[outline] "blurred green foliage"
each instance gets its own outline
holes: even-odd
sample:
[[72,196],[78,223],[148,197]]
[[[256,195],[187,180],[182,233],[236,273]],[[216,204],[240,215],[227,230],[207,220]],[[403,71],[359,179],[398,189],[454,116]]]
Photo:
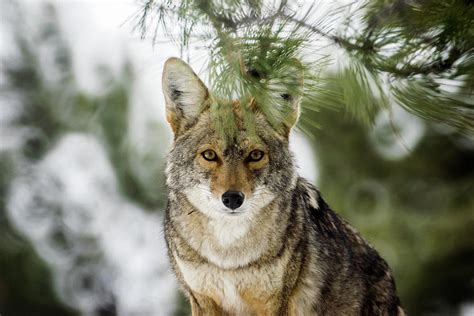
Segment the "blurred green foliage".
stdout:
[[[41,6],[41,20],[35,27],[39,31],[33,32],[28,29],[29,23],[18,23],[27,19],[19,3],[11,2],[3,6],[8,11],[3,13],[12,30],[16,52],[13,56],[2,58],[2,71],[6,79],[0,88],[4,102],[20,106],[18,114],[8,126],[11,130],[28,131],[19,148],[0,153],[0,313],[4,312],[8,315],[73,315],[78,313],[58,302],[53,290],[51,273],[35,252],[31,244],[16,232],[7,219],[6,210],[9,186],[15,177],[43,158],[66,133],[79,132],[95,135],[106,149],[122,193],[125,198],[152,212],[164,208],[164,186],[163,163],[158,146],[150,146],[146,153],[138,152],[129,137],[129,115],[131,91],[134,70],[128,61],[117,78],[106,67],[100,67],[96,75],[101,78],[104,89],[99,96],[85,94],[79,90],[74,76],[70,50],[59,27],[55,7],[47,3]],[[45,65],[40,59],[39,49],[50,48],[52,64]],[[155,125],[153,139],[161,134],[160,125]],[[147,142],[156,144],[156,138]],[[47,72],[43,71],[45,66],[49,67]]]
[[350,119],[341,119],[340,113],[323,109],[318,114],[308,113],[303,114],[321,125],[321,129],[306,128],[314,134],[314,144],[319,162],[320,178],[318,185],[331,206],[349,220],[382,254],[394,271],[396,281],[403,304],[410,315],[457,315],[459,303],[474,300],[474,243],[471,237],[474,223],[474,164],[474,146],[472,138],[469,147],[460,145],[459,141],[463,136],[455,133],[448,135],[439,132],[435,127],[428,125],[424,137],[408,156],[400,160],[386,160],[376,152],[367,129]]

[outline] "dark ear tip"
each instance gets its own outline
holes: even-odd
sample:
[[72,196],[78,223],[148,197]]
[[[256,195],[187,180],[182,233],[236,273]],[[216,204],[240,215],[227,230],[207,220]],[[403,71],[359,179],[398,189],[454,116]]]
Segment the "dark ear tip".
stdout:
[[258,70],[254,68],[250,68],[248,69],[247,70],[247,75],[254,79],[255,79],[259,80],[263,78],[263,74],[258,71]]

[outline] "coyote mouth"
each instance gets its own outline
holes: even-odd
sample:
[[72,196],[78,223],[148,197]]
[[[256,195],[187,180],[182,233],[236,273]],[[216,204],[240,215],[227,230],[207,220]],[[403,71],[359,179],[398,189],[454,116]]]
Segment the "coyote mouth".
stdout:
[[245,211],[233,211],[227,212],[226,210],[225,214],[227,214],[231,216],[235,217],[241,214],[245,213]]
[[246,213],[248,213],[249,210],[247,208],[241,207],[239,208],[234,210],[230,210],[227,208],[223,209],[219,209],[218,212],[219,213],[227,217],[237,217]]

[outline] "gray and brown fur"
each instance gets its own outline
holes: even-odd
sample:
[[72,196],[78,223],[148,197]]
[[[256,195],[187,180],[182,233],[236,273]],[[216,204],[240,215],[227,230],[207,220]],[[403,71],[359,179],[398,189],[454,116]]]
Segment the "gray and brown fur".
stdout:
[[[216,129],[209,107],[212,97],[199,79],[185,63],[177,59],[170,59],[165,65],[163,83],[167,106],[167,117],[175,134],[166,169],[169,197],[165,220],[165,235],[172,267],[191,304],[192,315],[404,315],[388,265],[370,245],[351,227],[328,207],[318,191],[296,173],[292,155],[288,147],[288,134],[298,117],[298,102],[287,105],[293,108],[292,118],[285,121],[286,128],[277,131],[258,110],[258,105],[254,106],[255,135],[248,134],[239,114],[241,104],[237,102],[221,103],[232,108],[239,130],[231,141],[224,141]],[[244,191],[248,203],[241,214],[227,215],[222,212],[218,202],[222,193],[228,189]],[[265,160],[257,164],[247,161],[247,156],[255,147],[265,152]],[[209,165],[199,154],[208,147],[217,153],[219,160]]]

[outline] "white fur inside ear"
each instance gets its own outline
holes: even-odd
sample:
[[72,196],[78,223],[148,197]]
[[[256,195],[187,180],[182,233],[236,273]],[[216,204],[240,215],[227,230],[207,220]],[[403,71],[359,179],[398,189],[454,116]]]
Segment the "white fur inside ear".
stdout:
[[189,118],[197,116],[201,110],[201,106],[208,96],[208,90],[199,78],[193,71],[190,66],[181,60],[176,58],[170,58],[165,64],[163,75],[163,89],[166,99],[167,107],[174,107],[178,108],[180,113]]

